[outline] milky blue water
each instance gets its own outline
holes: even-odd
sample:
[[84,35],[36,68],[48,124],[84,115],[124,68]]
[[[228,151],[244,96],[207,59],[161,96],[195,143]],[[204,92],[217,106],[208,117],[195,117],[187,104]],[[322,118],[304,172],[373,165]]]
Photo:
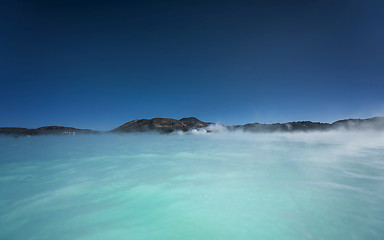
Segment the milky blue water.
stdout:
[[384,239],[384,135],[380,133],[357,134],[343,133],[287,134],[218,134],[200,135],[101,135],[24,137],[20,138],[0,137],[0,239],[37,240],[91,239],[168,240],[177,239],[190,240],[237,239],[296,239],[362,239],[367,240]]

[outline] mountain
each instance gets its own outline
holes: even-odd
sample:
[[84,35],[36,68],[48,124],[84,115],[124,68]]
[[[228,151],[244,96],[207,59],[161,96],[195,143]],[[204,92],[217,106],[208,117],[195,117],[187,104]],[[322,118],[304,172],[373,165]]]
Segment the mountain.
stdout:
[[272,132],[279,131],[288,132],[297,131],[320,130],[326,130],[330,128],[330,124],[326,123],[313,122],[307,121],[301,121],[299,122],[277,123],[270,124],[252,123],[247,124],[243,125],[230,126],[228,130],[240,130],[252,132]]
[[97,133],[97,131],[90,130],[88,129],[79,129],[71,127],[55,126],[44,126],[46,127],[35,128],[37,129],[20,128],[6,127],[0,128],[0,134],[8,135],[23,136],[41,135],[58,134],[62,134],[60,135],[66,134],[87,133]]
[[343,128],[349,130],[351,129],[356,130],[363,130],[367,129],[380,130],[384,130],[384,117],[372,117],[374,118],[364,119],[350,119],[340,120],[333,123],[332,126],[335,128]]
[[228,129],[233,131],[234,130],[242,130],[248,132],[274,132],[279,131],[283,132],[306,131],[315,131],[338,130],[342,129],[347,130],[384,130],[384,117],[373,117],[375,118],[363,119],[349,119],[341,120],[331,123],[325,123],[306,121],[279,123],[268,124],[252,123],[243,125],[229,126]]
[[185,132],[194,129],[202,128],[206,127],[212,123],[203,122],[198,119],[194,117],[190,117],[188,118],[183,118],[179,120],[174,119],[170,118],[158,118],[146,119],[134,120],[126,123],[110,131],[117,133],[138,132],[148,132],[153,131],[161,133],[170,133],[176,131],[181,131]]

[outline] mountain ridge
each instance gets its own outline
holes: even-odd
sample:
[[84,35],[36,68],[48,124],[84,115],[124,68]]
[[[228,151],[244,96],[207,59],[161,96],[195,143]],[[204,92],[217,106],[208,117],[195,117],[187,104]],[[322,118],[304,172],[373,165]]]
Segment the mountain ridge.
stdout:
[[[280,123],[276,123],[266,124],[257,122],[240,125],[222,126],[229,131],[239,131],[261,133],[275,132],[318,131],[324,131],[341,129],[350,130],[362,130],[371,129],[380,131],[384,129],[384,117],[371,117],[373,118],[361,119],[357,118],[357,119],[350,118],[336,121],[332,123],[326,123],[307,121],[303,121]],[[105,133],[126,133],[155,132],[165,134],[179,131],[186,132],[196,129],[204,129],[216,123],[204,122],[194,117],[188,117],[179,119],[167,118],[138,119],[127,122]],[[102,132],[89,129],[80,129],[71,127],[57,126],[46,126],[43,127],[32,129],[17,127],[0,127],[0,135],[26,136],[47,135],[52,134],[56,135],[75,134],[91,134],[100,133]]]

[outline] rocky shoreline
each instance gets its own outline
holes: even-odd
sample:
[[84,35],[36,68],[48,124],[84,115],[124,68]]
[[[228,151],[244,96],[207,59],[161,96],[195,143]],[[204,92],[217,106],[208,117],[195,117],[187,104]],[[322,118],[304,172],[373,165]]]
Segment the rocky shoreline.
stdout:
[[[221,126],[228,131],[239,131],[259,133],[310,131],[324,131],[341,129],[350,130],[364,130],[368,129],[380,131],[384,130],[384,117],[372,117],[374,118],[362,119],[347,119],[341,120],[331,123],[326,123],[306,121],[267,124],[257,123],[251,123],[242,125],[226,126]],[[118,133],[122,134],[126,133],[149,132],[154,132],[164,134],[175,132],[187,132],[193,130],[205,129],[215,123],[205,122],[193,117],[179,119],[165,118],[141,119],[131,121],[109,131],[106,133]],[[47,126],[34,129],[11,127],[4,127],[0,128],[0,135],[23,136],[28,136],[47,135],[51,134],[56,135],[83,134],[92,134],[101,133],[101,132],[88,129],[80,129],[71,127],[55,126]],[[209,128],[206,132],[210,132]]]

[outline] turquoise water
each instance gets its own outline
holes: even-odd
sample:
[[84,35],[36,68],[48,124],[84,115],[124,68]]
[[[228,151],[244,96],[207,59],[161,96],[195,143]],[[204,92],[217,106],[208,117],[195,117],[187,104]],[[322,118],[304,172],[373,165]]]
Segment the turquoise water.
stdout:
[[237,239],[328,239],[362,239],[367,240],[384,239],[384,134],[380,133],[334,133],[290,134],[247,134],[225,133],[194,135],[145,135],[48,136],[16,138],[0,137],[0,240],[90,239],[168,240],[177,239],[190,240]]

